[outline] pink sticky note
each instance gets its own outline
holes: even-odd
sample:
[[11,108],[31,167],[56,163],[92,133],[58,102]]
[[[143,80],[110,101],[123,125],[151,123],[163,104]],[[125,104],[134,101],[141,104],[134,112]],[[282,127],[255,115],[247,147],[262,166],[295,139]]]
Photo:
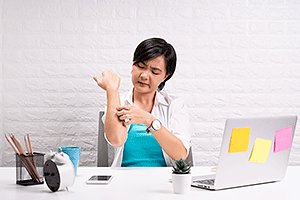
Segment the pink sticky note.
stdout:
[[274,151],[275,153],[289,148],[291,147],[292,139],[292,126],[289,126],[275,131],[274,147]]

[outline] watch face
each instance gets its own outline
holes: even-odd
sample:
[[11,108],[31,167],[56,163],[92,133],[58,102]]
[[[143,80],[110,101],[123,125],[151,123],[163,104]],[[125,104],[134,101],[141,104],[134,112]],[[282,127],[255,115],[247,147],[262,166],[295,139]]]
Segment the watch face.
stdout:
[[153,129],[156,130],[160,129],[161,128],[161,124],[158,120],[154,120],[152,124]]

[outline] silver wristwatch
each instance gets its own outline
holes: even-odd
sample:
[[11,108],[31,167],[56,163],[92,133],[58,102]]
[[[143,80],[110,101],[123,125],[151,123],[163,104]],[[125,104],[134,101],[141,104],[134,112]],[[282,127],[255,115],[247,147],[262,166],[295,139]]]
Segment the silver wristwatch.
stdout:
[[161,122],[157,119],[155,120],[153,120],[150,126],[150,127],[147,128],[146,131],[148,134],[150,132],[159,130],[161,127]]

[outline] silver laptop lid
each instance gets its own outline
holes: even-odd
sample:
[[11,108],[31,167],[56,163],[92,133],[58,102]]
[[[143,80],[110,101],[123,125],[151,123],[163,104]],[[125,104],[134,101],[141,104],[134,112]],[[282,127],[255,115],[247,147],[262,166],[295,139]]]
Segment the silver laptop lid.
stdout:
[[226,121],[222,145],[220,153],[219,160],[214,189],[221,189],[268,182],[283,180],[287,167],[297,120],[297,116],[277,116],[275,117],[264,117],[242,118],[231,118]]

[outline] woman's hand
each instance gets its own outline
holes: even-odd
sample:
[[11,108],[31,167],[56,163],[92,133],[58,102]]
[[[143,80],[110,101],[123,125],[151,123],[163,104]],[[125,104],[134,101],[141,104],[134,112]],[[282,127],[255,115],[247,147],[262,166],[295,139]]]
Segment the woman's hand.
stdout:
[[138,124],[144,124],[148,127],[151,125],[152,121],[156,119],[155,117],[148,112],[145,111],[139,107],[135,105],[125,105],[117,108],[117,115],[119,119],[119,120],[123,122],[123,125]]
[[94,79],[97,83],[102,89],[107,91],[110,90],[118,90],[120,85],[120,77],[116,74],[110,70],[107,72],[103,71],[102,74],[102,81],[99,77],[95,76],[93,77]]

